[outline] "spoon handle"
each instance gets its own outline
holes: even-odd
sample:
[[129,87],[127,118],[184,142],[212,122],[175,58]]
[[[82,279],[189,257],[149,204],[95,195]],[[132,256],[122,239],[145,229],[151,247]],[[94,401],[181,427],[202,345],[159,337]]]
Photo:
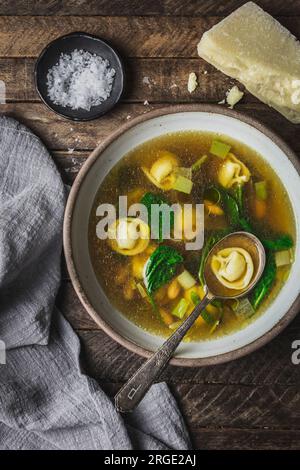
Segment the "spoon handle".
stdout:
[[184,336],[191,327],[202,311],[215,297],[210,292],[206,292],[205,296],[200,303],[196,306],[192,312],[180,326],[148,360],[141,366],[133,376],[120,390],[115,397],[115,406],[118,411],[123,413],[132,411],[137,406],[151,386],[159,377],[169,361],[174,352],[182,340]]

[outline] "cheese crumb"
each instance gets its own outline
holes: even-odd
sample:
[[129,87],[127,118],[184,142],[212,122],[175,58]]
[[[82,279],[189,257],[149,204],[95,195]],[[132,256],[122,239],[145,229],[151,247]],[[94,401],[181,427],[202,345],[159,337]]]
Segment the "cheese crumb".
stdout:
[[228,91],[226,96],[226,100],[231,109],[241,100],[244,94],[244,92],[240,91],[238,87],[235,85]]
[[194,92],[198,85],[197,78],[196,74],[193,72],[192,71],[189,75],[188,79],[188,83],[187,87],[189,92],[190,93]]
[[151,85],[150,80],[148,76],[144,76],[142,81],[144,85],[145,84],[150,86]]
[[148,76],[144,76],[142,80],[143,85],[146,85],[150,88],[148,89],[152,89],[155,84],[156,86],[156,81],[152,78],[151,78]]

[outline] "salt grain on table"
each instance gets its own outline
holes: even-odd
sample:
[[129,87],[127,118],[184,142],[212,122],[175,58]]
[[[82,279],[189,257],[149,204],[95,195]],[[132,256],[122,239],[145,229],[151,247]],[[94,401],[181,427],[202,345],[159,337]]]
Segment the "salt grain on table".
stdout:
[[47,76],[47,90],[49,98],[54,104],[69,107],[74,110],[80,108],[89,111],[93,106],[97,106],[110,97],[116,71],[110,67],[109,61],[95,54],[92,54],[86,51],[76,49],[69,54],[62,53],[57,64],[49,69]]

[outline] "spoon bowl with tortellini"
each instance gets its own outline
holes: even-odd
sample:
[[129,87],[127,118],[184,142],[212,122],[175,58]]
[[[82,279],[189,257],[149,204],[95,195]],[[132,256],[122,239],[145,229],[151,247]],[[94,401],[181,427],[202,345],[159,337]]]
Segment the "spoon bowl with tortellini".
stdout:
[[134,375],[121,389],[115,397],[116,408],[121,412],[130,412],[137,406],[153,383],[157,380],[185,335],[205,308],[215,299],[235,299],[245,296],[258,282],[264,270],[266,259],[264,247],[258,238],[250,232],[235,232],[225,236],[216,243],[206,257],[204,271],[205,287],[205,297],[199,302],[191,313],[179,327],[165,342],[141,367]]
[[235,232],[226,236],[213,246],[206,259],[204,274],[206,285],[207,295],[221,299],[238,298],[245,296],[255,285],[262,275],[265,265],[266,258],[264,247],[258,238],[253,234],[246,232]]

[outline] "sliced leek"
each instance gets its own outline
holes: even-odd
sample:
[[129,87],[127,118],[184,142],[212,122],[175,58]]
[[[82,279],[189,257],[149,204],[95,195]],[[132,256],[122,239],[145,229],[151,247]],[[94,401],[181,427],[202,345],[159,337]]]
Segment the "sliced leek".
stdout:
[[277,267],[280,267],[288,265],[292,263],[293,259],[293,254],[291,250],[289,248],[288,250],[284,250],[276,252],[275,255],[275,262]]
[[254,315],[255,311],[252,305],[247,297],[238,300],[236,305],[233,308],[235,315],[238,317],[248,318]]
[[192,275],[186,270],[184,270],[177,278],[178,283],[179,283],[184,290],[190,289],[192,287],[196,284],[196,281]]
[[192,190],[193,186],[193,182],[189,179],[181,175],[178,175],[173,184],[172,189],[173,189],[186,194],[190,194]]
[[267,185],[266,181],[259,181],[261,182],[256,182],[254,186],[255,186],[255,192],[258,199],[262,200],[266,200],[268,195],[267,189]]
[[213,140],[210,149],[210,153],[221,158],[225,158],[229,152],[231,148],[231,146],[227,144],[217,140]]
[[187,311],[189,306],[189,302],[184,298],[182,298],[175,307],[172,312],[172,315],[178,317],[179,319],[183,319]]
[[207,160],[208,156],[206,155],[204,155],[196,161],[192,166],[191,168],[192,172],[198,171],[206,160]]
[[136,287],[140,294],[142,298],[147,298],[147,294],[145,289],[142,285],[141,283],[137,283],[136,286]]

